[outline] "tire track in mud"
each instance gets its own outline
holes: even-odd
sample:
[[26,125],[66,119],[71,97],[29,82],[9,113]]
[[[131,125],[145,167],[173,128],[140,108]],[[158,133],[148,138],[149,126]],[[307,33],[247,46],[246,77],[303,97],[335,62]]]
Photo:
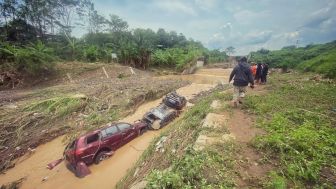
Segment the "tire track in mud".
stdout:
[[[150,131],[128,143],[116,151],[112,157],[97,165],[90,166],[91,174],[84,178],[80,179],[76,177],[66,168],[64,163],[50,171],[46,167],[47,163],[61,157],[64,149],[64,145],[62,141],[63,137],[59,137],[52,141],[37,148],[34,154],[25,156],[18,161],[15,167],[7,171],[6,174],[0,176],[0,185],[12,182],[24,177],[26,177],[22,184],[21,188],[33,189],[54,188],[60,189],[77,188],[113,188],[120,179],[126,174],[128,169],[132,168],[145,149],[147,148],[152,140],[162,132],[162,130],[158,131]],[[226,83],[231,70],[217,69],[200,69],[195,75],[179,76],[164,76],[165,80],[168,77],[176,77],[193,82],[192,84],[181,88],[176,91],[184,96],[189,100],[203,91],[209,90],[214,87],[216,83]],[[119,121],[133,122],[142,118],[145,112],[161,103],[160,99],[140,105],[135,113]]]

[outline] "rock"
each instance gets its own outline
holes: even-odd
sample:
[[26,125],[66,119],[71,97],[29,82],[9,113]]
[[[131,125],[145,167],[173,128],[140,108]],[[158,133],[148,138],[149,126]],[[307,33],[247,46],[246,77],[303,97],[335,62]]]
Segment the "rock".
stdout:
[[202,127],[209,128],[218,128],[224,126],[226,124],[227,120],[224,115],[217,114],[211,113],[209,113],[206,117],[203,122]]
[[47,176],[43,178],[42,181],[43,182],[47,181],[49,177]]
[[156,143],[156,149],[155,150],[156,152],[160,150],[162,152],[164,152],[164,142],[166,141],[167,137],[166,136],[162,136],[160,140]]
[[18,146],[14,149],[17,151],[21,150],[21,148],[22,147]]
[[148,182],[146,181],[142,181],[138,183],[137,183],[130,187],[132,188],[129,189],[145,189]]
[[235,140],[236,138],[234,135],[230,134],[225,134],[221,137],[222,141],[226,141],[224,142]]
[[221,105],[220,102],[221,101],[215,100],[211,103],[210,107],[211,105],[211,108],[216,109],[220,108]]
[[186,107],[193,107],[195,105],[189,102],[187,102]]
[[207,146],[209,146],[221,140],[219,139],[221,138],[215,137],[211,137],[204,135],[200,135],[197,139],[195,143],[193,148],[195,148],[193,149],[197,151],[201,151]]

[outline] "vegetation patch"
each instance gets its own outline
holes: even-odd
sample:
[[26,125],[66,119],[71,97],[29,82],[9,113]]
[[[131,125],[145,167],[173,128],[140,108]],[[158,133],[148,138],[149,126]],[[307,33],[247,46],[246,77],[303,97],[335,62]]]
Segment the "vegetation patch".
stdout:
[[[288,185],[293,185],[300,188],[313,186],[331,188],[335,185],[336,161],[335,159],[336,153],[335,149],[336,131],[334,126],[336,122],[335,118],[336,114],[335,110],[336,104],[336,90],[335,83],[319,82],[309,80],[310,75],[288,74],[282,75],[273,75],[271,81],[272,92],[263,96],[248,96],[246,102],[246,108],[260,116],[258,125],[267,131],[267,135],[258,137],[255,142],[256,147],[267,152],[268,158],[279,160],[282,168],[271,176],[273,184],[279,186]],[[330,170],[332,174],[324,175],[322,171],[326,169]]]
[[271,51],[266,49],[261,49],[255,52],[250,52],[251,61],[259,63],[268,63],[272,67],[281,67],[285,69],[290,68],[297,68],[303,71],[310,72],[317,72],[322,74],[330,78],[336,78],[336,41],[324,44],[312,44],[305,47],[301,47],[291,46],[284,47],[280,50]]
[[69,115],[74,112],[84,109],[87,103],[87,97],[84,95],[72,95],[74,96],[62,97],[57,97],[49,99],[44,100],[39,102],[32,103],[32,104],[27,106],[24,110],[42,113],[51,114],[55,117],[64,117]]

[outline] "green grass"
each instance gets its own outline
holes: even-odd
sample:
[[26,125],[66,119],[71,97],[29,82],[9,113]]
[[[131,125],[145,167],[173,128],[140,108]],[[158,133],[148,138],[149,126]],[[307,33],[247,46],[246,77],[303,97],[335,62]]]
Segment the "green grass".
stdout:
[[306,47],[302,47],[296,48],[295,46],[284,48],[280,50],[271,51],[265,50],[260,50],[256,52],[251,52],[250,55],[252,61],[260,63],[268,63],[272,67],[297,68],[304,71],[320,73],[327,77],[336,79],[336,41],[323,44],[307,45]]
[[267,152],[270,159],[279,160],[281,169],[277,172],[277,176],[273,178],[275,185],[280,186],[275,188],[282,188],[284,182],[299,187],[306,187],[310,186],[321,187],[331,187],[332,183],[320,176],[323,169],[331,169],[335,176],[336,170],[336,139],[335,118],[336,114],[333,109],[336,107],[336,90],[335,83],[318,82],[307,80],[310,75],[288,74],[272,76],[271,83],[272,92],[264,96],[248,96],[246,100],[246,108],[256,113],[259,117],[258,125],[267,131],[269,135],[258,137],[255,142],[256,147]]
[[301,69],[303,69],[302,70],[315,72],[323,74],[327,77],[332,78],[336,78],[336,48],[332,49],[332,50],[322,53],[318,56],[303,62],[297,67]]

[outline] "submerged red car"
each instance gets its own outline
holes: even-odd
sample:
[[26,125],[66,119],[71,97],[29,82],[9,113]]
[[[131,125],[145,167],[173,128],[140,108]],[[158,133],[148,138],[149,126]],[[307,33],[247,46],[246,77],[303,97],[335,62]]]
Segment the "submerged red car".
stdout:
[[64,152],[65,158],[74,170],[78,163],[83,162],[88,165],[93,163],[97,164],[108,156],[112,153],[117,149],[143,133],[147,130],[147,124],[143,122],[137,122],[133,124],[125,123],[115,123],[108,126],[104,128],[94,131],[82,136],[75,140],[67,146]]

